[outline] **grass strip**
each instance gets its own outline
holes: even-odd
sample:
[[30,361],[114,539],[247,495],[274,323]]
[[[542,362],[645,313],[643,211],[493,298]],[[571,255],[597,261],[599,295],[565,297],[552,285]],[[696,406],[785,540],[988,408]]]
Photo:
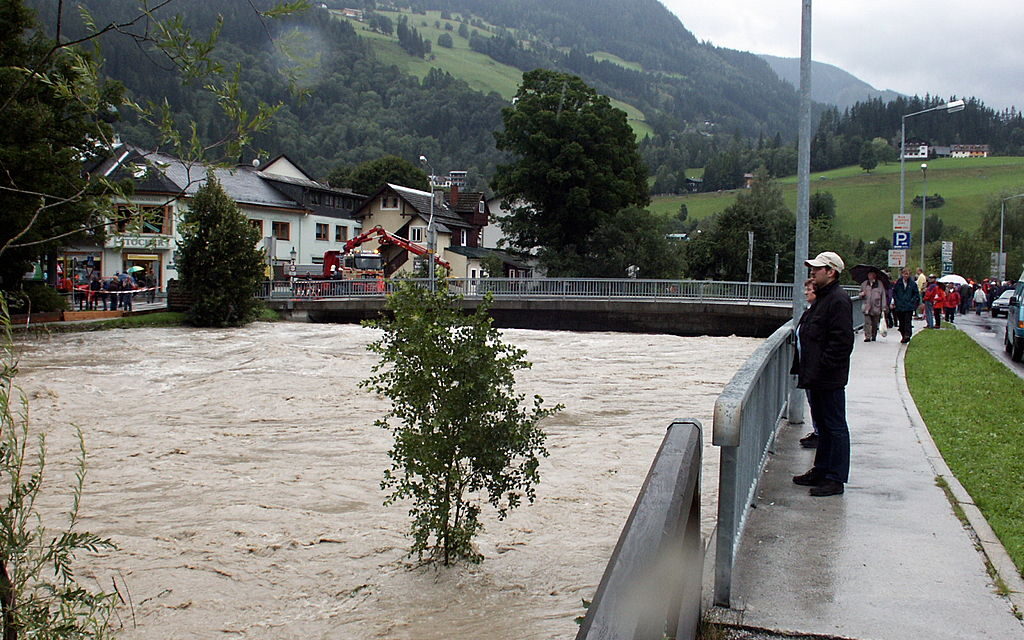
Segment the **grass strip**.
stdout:
[[947,464],[980,509],[1006,549],[1019,571],[1024,571],[1024,381],[960,330],[923,331],[914,337],[904,359],[908,385],[918,409]]

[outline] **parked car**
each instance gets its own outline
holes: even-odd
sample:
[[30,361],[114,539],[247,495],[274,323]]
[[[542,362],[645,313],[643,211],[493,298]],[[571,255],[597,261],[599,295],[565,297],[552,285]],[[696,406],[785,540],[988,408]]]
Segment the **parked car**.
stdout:
[[1008,316],[1008,310],[1010,299],[1014,295],[1014,290],[1008,289],[1001,294],[998,298],[993,301],[991,311],[992,317],[1004,316],[1004,317]]
[[1020,362],[1024,357],[1024,273],[1017,282],[1013,290],[1007,310],[1007,322],[1004,334],[1004,348],[1013,361]]

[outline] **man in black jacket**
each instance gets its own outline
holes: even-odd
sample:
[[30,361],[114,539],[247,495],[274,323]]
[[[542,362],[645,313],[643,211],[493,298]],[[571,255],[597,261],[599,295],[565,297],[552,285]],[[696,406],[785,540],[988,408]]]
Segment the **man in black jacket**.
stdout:
[[849,376],[850,358],[854,342],[851,298],[837,282],[844,267],[843,260],[835,252],[824,252],[804,262],[810,268],[817,301],[801,316],[796,332],[797,348],[791,373],[798,376],[798,387],[807,390],[812,419],[818,426],[819,436],[813,469],[792,478],[794,483],[809,487],[811,496],[828,496],[842,494],[849,475],[850,449],[849,431],[845,413],[845,389]]

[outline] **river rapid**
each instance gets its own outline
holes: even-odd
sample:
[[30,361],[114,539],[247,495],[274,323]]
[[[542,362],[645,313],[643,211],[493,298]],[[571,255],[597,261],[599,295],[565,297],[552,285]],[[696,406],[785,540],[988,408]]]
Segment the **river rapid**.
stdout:
[[407,505],[384,506],[380,480],[389,463],[390,434],[372,423],[386,411],[386,400],[358,388],[376,360],[365,348],[378,334],[356,325],[258,323],[239,330],[137,329],[20,338],[18,381],[30,403],[32,429],[48,433],[48,486],[40,505],[50,516],[66,509],[77,446],[73,424],[83,431],[89,456],[81,528],[115,539],[120,550],[100,556],[84,554],[77,559],[78,576],[108,591],[115,580],[127,604],[119,609],[122,639],[145,640],[177,638],[507,640],[573,637],[582,600],[591,598],[666,428],[675,419],[695,417],[705,425],[702,530],[709,535],[714,517],[718,453],[709,443],[714,398],[760,342],[756,339],[504,330],[505,341],[526,349],[533,368],[519,373],[519,391],[567,407],[544,423],[550,457],[543,459],[536,503],[517,508],[502,522],[485,508],[478,548],[485,558],[481,565],[423,566],[407,556]]

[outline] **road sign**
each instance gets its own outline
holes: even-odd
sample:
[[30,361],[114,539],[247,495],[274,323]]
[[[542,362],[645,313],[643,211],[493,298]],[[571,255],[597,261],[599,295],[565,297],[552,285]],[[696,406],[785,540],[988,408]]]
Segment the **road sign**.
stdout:
[[901,268],[906,266],[906,257],[907,251],[903,249],[897,250],[888,250],[888,266],[893,267],[899,267]]
[[909,249],[911,244],[911,233],[908,231],[896,231],[893,233],[892,248],[895,249]]
[[911,214],[893,214],[893,231],[911,231]]
[[953,255],[953,241],[943,241],[941,247],[941,258],[943,262],[951,262]]
[[942,264],[942,276],[948,275],[954,273],[953,262],[949,262],[943,261]]

